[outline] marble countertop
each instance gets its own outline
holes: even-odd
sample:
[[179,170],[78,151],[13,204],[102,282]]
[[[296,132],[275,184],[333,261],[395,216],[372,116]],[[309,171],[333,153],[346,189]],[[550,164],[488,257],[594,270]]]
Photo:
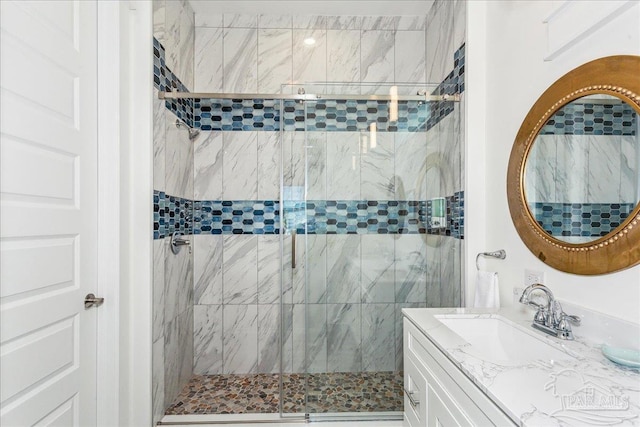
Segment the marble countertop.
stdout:
[[[533,312],[524,308],[505,308],[497,310],[459,308],[437,309],[402,309],[403,314],[497,405],[518,425],[529,426],[640,425],[640,370],[620,366],[606,359],[600,349],[602,342],[594,342],[580,335],[580,327],[573,327],[575,341],[561,340],[531,328]],[[516,324],[524,331],[541,339],[573,357],[555,361],[537,360],[526,362],[491,362],[474,355],[469,344],[439,321],[435,316],[466,315],[482,317],[494,317],[498,315]]]

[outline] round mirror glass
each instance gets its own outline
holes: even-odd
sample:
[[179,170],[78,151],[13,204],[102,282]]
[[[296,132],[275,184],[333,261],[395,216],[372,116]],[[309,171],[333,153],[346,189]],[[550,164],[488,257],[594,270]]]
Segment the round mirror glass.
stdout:
[[608,235],[621,225],[634,210],[640,199],[640,145],[638,113],[632,105],[617,97],[605,94],[595,94],[575,99],[555,112],[543,126],[533,142],[526,160],[523,190],[530,214],[544,231],[553,238],[571,244],[589,243]]

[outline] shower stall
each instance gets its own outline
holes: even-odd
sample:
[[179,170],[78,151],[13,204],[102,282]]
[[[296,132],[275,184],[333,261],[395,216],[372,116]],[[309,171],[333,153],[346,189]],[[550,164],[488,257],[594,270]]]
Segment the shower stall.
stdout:
[[[427,25],[438,16],[447,17],[453,3],[436,1],[431,16],[381,18],[366,24],[367,16],[341,22],[350,28],[341,31],[324,16],[292,24],[283,17],[273,22],[237,14],[197,24],[187,2],[154,1],[154,45],[154,238],[153,393],[154,421],[173,422],[272,419],[401,419],[403,407],[402,309],[412,307],[457,307],[463,305],[464,199],[463,173],[464,41],[443,51],[442,70],[428,70],[424,55]],[[256,62],[260,67],[257,85],[242,87]],[[314,51],[292,49],[311,35],[317,40]],[[363,70],[355,82],[347,71],[355,65]],[[351,56],[350,45],[361,54]],[[391,65],[391,76],[382,75]],[[265,29],[251,27],[264,22]],[[281,43],[277,50],[268,43]]]

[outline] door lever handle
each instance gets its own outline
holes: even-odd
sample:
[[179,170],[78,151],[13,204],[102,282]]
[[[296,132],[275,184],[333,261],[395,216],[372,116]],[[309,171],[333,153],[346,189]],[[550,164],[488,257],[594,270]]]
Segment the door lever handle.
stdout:
[[84,302],[85,310],[94,306],[97,307],[103,304],[104,302],[104,298],[100,297],[96,297],[93,293],[90,293],[86,295]]

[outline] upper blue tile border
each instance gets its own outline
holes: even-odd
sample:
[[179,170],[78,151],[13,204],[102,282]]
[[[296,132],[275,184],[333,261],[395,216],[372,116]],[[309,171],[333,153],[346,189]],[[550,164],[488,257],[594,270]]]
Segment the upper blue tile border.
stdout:
[[[282,129],[286,131],[354,131],[368,130],[371,123],[376,123],[378,132],[423,132],[431,129],[454,110],[456,102],[450,101],[425,102],[415,101],[398,101],[398,120],[392,122],[389,117],[389,106],[387,101],[356,100],[321,100],[302,103],[272,99],[182,99],[165,101],[167,108],[192,127],[207,131],[277,131]],[[160,91],[175,90],[188,92],[189,90],[166,65],[164,47],[155,37],[153,41],[154,63],[154,86]],[[437,95],[450,94],[464,93],[465,43],[454,54],[454,68],[434,91]]]

